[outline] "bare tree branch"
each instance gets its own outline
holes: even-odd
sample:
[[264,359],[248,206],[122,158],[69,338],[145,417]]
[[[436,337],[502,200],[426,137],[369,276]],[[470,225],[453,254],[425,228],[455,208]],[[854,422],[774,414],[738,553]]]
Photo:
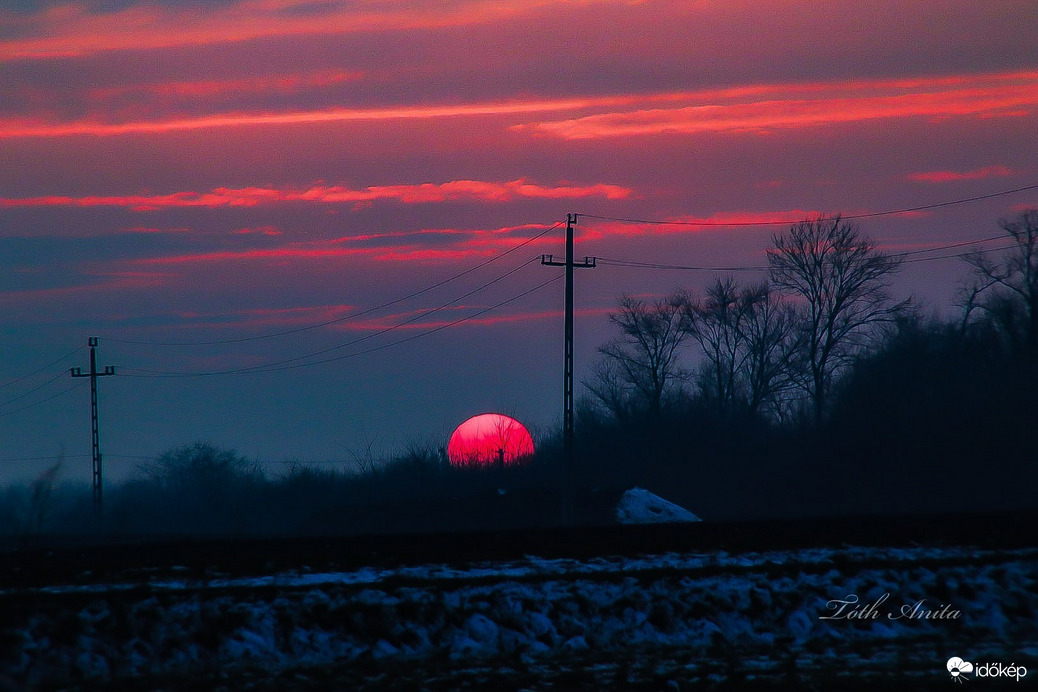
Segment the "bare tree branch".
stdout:
[[963,325],[968,324],[976,312],[982,312],[1007,341],[1014,355],[1033,358],[1038,352],[1038,208],[1022,212],[1014,221],[1001,220],[1000,225],[1012,241],[1012,245],[994,260],[981,252],[970,253],[963,258],[973,268],[974,280],[963,291]]
[[778,287],[801,300],[802,360],[804,371],[800,383],[811,398],[815,419],[821,421],[832,385],[837,375],[863,346],[875,326],[892,321],[906,306],[908,301],[892,304],[888,293],[889,275],[898,269],[899,261],[877,250],[873,242],[862,236],[859,227],[836,216],[803,221],[792,226],[786,235],[774,237],[774,248],[768,252],[771,281]]
[[687,314],[685,308],[687,297],[681,292],[667,298],[656,301],[650,305],[626,295],[620,297],[618,311],[610,315],[610,321],[619,328],[621,336],[598,349],[606,362],[598,368],[593,381],[583,383],[599,403],[616,415],[640,407],[654,414],[659,414],[667,395],[679,386],[684,374],[678,364],[678,351],[688,334],[686,326]]

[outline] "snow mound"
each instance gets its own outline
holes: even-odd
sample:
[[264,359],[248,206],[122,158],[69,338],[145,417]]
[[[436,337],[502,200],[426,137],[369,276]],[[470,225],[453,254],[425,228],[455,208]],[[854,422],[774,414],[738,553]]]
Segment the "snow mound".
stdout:
[[702,520],[693,513],[646,490],[635,487],[625,492],[618,504],[616,510],[617,521],[621,524],[641,524],[664,523],[697,522]]

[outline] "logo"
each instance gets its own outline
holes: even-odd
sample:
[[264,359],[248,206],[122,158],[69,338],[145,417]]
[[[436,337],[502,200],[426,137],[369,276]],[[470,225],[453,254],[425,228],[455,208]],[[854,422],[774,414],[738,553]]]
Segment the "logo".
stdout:
[[968,681],[970,678],[965,676],[974,672],[974,667],[972,663],[965,661],[958,657],[952,657],[947,662],[947,669],[951,675],[951,679],[956,682]]
[[953,682],[971,681],[970,674],[977,678],[1007,678],[1014,679],[1018,682],[1027,675],[1027,668],[1023,666],[1016,666],[1014,662],[1007,666],[1001,663],[973,663],[966,661],[959,657],[951,657],[947,662],[946,667]]

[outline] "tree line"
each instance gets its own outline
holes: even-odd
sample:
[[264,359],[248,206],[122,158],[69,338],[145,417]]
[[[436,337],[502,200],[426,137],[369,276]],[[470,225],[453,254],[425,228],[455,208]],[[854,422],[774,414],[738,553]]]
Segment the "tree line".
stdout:
[[[588,395],[583,402],[585,414],[598,412],[622,421],[637,416],[656,416],[691,399],[720,414],[759,417],[775,423],[808,422],[819,425],[830,410],[836,389],[859,362],[887,346],[899,331],[922,319],[911,297],[895,300],[890,293],[891,280],[901,267],[903,257],[884,253],[857,225],[838,216],[822,217],[793,224],[786,233],[776,235],[768,252],[767,279],[743,285],[730,276],[715,278],[700,295],[685,288],[650,302],[623,295],[610,320],[620,334],[599,349],[600,358],[585,384]],[[1038,209],[1000,224],[1011,244],[997,256],[979,250],[961,256],[972,267],[971,281],[960,290],[959,332],[988,330],[996,334],[1006,356],[1025,363],[1038,355]],[[689,366],[689,345],[700,358],[697,365]]]
[[1038,386],[1038,211],[1031,210],[999,223],[1006,241],[992,250],[961,253],[968,269],[952,316],[934,317],[910,297],[893,296],[892,281],[906,257],[885,253],[855,224],[836,216],[802,221],[772,239],[765,279],[751,284],[719,276],[698,293],[686,288],[651,301],[622,296],[611,317],[617,336],[601,347],[578,410],[578,477],[589,494],[639,483],[711,520],[812,515],[978,511],[1038,507],[1038,446],[1033,434]]

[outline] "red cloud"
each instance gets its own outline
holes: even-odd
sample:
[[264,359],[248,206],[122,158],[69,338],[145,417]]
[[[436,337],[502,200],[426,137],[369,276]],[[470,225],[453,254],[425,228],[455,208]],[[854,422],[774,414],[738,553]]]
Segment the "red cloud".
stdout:
[[314,72],[299,74],[266,75],[238,79],[165,82],[150,84],[134,84],[125,86],[91,89],[89,94],[92,99],[104,99],[119,96],[139,96],[142,92],[164,97],[208,97],[224,94],[240,95],[247,93],[293,93],[305,88],[324,87],[360,80],[364,77],[364,73],[357,71],[322,70]]
[[930,79],[888,80],[753,85],[728,89],[634,95],[622,94],[586,98],[517,100],[494,103],[464,103],[430,106],[403,106],[361,109],[332,108],[321,110],[268,113],[238,112],[130,122],[79,121],[55,123],[18,119],[0,120],[0,138],[26,138],[88,135],[101,136],[160,133],[211,128],[469,117],[515,116],[538,113],[580,113],[577,117],[510,125],[512,130],[579,140],[622,136],[714,132],[767,132],[776,128],[791,128],[889,118],[1004,117],[1026,113],[1038,105],[1038,71],[976,75],[955,75]]
[[[386,262],[399,262],[429,260],[453,260],[487,256],[510,248],[530,239],[528,235],[515,232],[542,230],[546,227],[536,224],[494,229],[459,230],[455,229],[423,229],[418,231],[380,234],[365,234],[309,243],[287,244],[281,247],[183,254],[137,259],[138,263],[149,265],[168,265],[242,261],[332,260],[357,257]],[[384,238],[419,238],[439,236],[453,237],[453,241],[441,246],[431,247],[413,241],[389,246],[349,247],[349,243]],[[540,243],[558,242],[546,235],[531,243],[531,248]]]
[[258,260],[322,259],[334,259],[354,256],[362,254],[370,254],[370,251],[350,248],[288,246],[279,248],[263,249],[252,249],[240,251],[219,251],[138,259],[136,262],[144,264],[187,264],[220,261]]
[[790,210],[757,212],[721,212],[706,216],[680,216],[663,219],[658,219],[659,223],[621,222],[607,219],[603,220],[592,217],[582,217],[579,229],[578,241],[597,240],[610,237],[673,234],[683,234],[760,226],[764,225],[780,227],[787,224],[793,224],[801,220],[818,217],[824,213],[816,210],[794,209]]
[[16,307],[23,307],[35,300],[64,299],[85,294],[94,295],[100,292],[115,291],[136,291],[165,285],[178,278],[176,274],[164,272],[130,271],[112,271],[108,272],[94,271],[87,274],[92,278],[83,283],[67,286],[37,289],[5,291],[0,290],[0,304]]
[[[357,308],[353,305],[335,304],[280,308],[249,309],[230,312],[179,312],[176,316],[184,319],[197,321],[197,325],[208,328],[219,327],[284,327],[305,326],[320,322],[327,322],[341,319]],[[182,326],[196,326],[187,324]]]
[[19,119],[0,120],[0,138],[60,137],[81,135],[102,136],[133,134],[148,134],[230,127],[269,125],[292,125],[337,122],[353,122],[495,116],[619,106],[638,102],[640,98],[624,95],[617,96],[555,100],[520,100],[492,103],[468,103],[432,106],[408,106],[360,109],[335,108],[277,113],[228,113],[158,120],[114,123],[91,120],[56,123]]
[[1014,170],[1002,165],[993,165],[969,171],[961,172],[947,170],[941,171],[918,172],[908,175],[908,179],[919,182],[938,183],[981,179],[991,177],[1007,177],[1014,174]]
[[276,236],[282,235],[282,233],[277,227],[270,225],[265,225],[252,228],[246,227],[233,231],[237,235],[253,235]]
[[514,126],[516,131],[528,131],[576,140],[625,136],[717,132],[766,132],[772,129],[816,126],[876,119],[913,117],[990,116],[1017,112],[1023,107],[1038,107],[1038,71],[989,75],[967,75],[926,80],[890,80],[839,82],[824,84],[784,85],[785,93],[776,93],[774,85],[723,92],[706,92],[670,96],[672,101],[684,101],[685,105],[667,106],[652,97],[638,109],[609,111],[563,120],[537,122]]
[[597,184],[586,186],[542,186],[519,179],[506,182],[463,180],[434,184],[375,186],[359,189],[337,186],[316,186],[303,190],[252,187],[244,188],[216,188],[209,193],[179,192],[163,195],[95,196],[74,197],[66,196],[48,196],[28,198],[0,198],[0,207],[72,206],[79,207],[107,206],[126,207],[138,211],[146,211],[176,207],[251,207],[256,205],[289,202],[340,203],[358,204],[382,200],[393,200],[407,204],[419,204],[466,200],[505,202],[524,197],[562,199],[589,197],[603,197],[607,199],[623,199],[634,193],[631,189],[613,185]]
[[165,48],[188,45],[207,45],[278,36],[298,36],[458,26],[483,22],[513,14],[527,7],[541,4],[536,0],[479,0],[451,6],[443,3],[384,2],[371,3],[323,3],[320,12],[292,12],[300,5],[305,9],[316,4],[302,0],[244,0],[236,3],[213,4],[202,11],[190,6],[182,9],[158,5],[132,5],[112,12],[93,12],[83,2],[57,5],[32,15],[0,10],[0,21],[11,26],[13,38],[0,41],[0,60],[86,55],[109,50]]

